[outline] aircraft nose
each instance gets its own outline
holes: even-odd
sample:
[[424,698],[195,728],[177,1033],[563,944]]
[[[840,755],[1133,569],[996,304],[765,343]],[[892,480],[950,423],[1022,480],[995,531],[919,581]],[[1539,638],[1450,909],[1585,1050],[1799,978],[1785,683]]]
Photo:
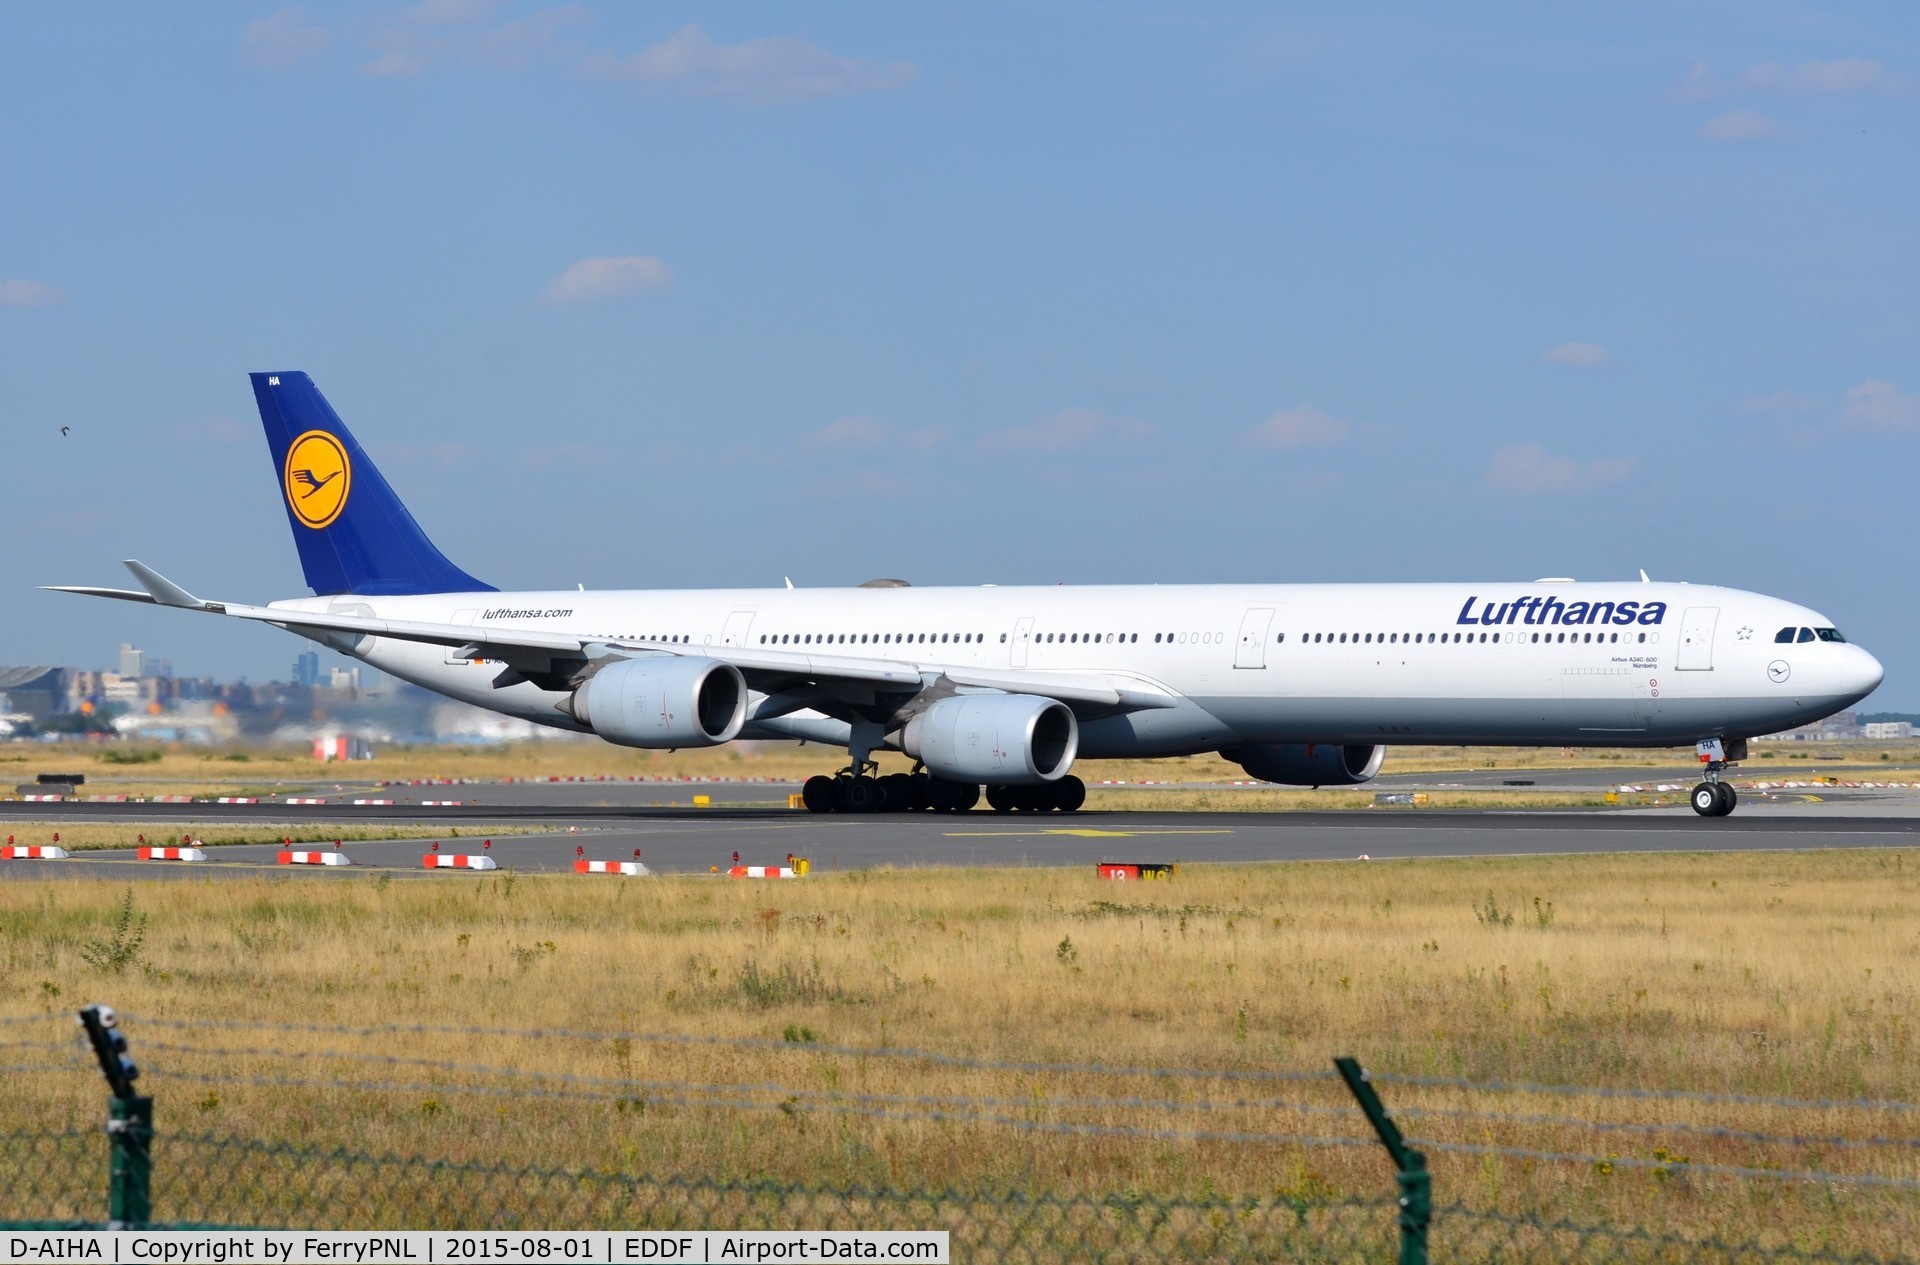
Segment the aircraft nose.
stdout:
[[1884,668],[1874,655],[1856,646],[1856,663],[1850,666],[1848,692],[1854,695],[1856,700],[1865,697],[1878,687],[1884,678]]

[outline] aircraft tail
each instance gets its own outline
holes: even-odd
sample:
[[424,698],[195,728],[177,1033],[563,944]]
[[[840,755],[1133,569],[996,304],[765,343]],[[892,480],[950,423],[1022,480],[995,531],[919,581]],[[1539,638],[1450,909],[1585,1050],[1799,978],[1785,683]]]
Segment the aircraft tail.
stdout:
[[431,542],[305,372],[253,373],[250,377],[307,582],[316,594],[400,595],[445,592],[493,591],[450,562]]

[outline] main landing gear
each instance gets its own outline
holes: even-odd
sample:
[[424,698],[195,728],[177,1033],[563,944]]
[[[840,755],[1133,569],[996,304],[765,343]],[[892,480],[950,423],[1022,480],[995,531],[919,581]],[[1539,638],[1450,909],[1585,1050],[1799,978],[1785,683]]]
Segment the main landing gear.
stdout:
[[1717,738],[1697,743],[1697,756],[1705,766],[1705,780],[1694,788],[1689,801],[1696,813],[1704,817],[1723,817],[1733,812],[1738,802],[1737,792],[1731,784],[1720,780],[1723,772],[1746,756],[1746,740],[1738,739],[1723,742]]
[[[982,797],[979,785],[948,780],[923,771],[876,776],[873,763],[864,761],[858,768],[851,766],[832,776],[818,775],[806,780],[801,793],[804,805],[812,813],[969,812]],[[1040,786],[988,786],[985,798],[996,811],[1075,812],[1085,803],[1085,784],[1071,775]]]

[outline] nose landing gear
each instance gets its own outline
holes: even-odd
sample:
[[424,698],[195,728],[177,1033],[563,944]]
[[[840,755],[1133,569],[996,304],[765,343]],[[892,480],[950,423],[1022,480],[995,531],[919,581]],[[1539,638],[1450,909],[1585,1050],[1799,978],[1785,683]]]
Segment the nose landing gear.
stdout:
[[1733,812],[1738,802],[1737,792],[1731,784],[1720,780],[1723,772],[1747,756],[1747,744],[1745,739],[1728,740],[1710,739],[1697,743],[1698,758],[1705,766],[1705,780],[1695,787],[1690,797],[1690,803],[1696,813],[1704,817],[1723,817]]

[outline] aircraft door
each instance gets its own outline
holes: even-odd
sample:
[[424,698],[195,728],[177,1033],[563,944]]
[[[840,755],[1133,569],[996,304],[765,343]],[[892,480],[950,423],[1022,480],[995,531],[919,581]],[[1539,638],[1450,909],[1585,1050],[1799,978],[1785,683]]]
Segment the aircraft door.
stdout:
[[1243,617],[1233,665],[1237,669],[1262,669],[1266,667],[1265,648],[1275,612],[1273,607],[1249,608]]
[[751,610],[731,612],[723,629],[722,645],[727,647],[743,648],[747,643],[750,627],[756,612]]
[[[480,612],[476,607],[457,611],[451,622],[458,625],[474,625]],[[459,647],[446,647],[444,661],[448,665],[463,666],[479,662],[456,657],[454,653]]]
[[1014,630],[1010,653],[1010,665],[1017,668],[1027,667],[1028,657],[1028,646],[1035,617],[1024,617],[1019,619]]
[[1712,647],[1719,607],[1691,607],[1684,611],[1679,645],[1675,666],[1679,671],[1709,671],[1713,670]]

